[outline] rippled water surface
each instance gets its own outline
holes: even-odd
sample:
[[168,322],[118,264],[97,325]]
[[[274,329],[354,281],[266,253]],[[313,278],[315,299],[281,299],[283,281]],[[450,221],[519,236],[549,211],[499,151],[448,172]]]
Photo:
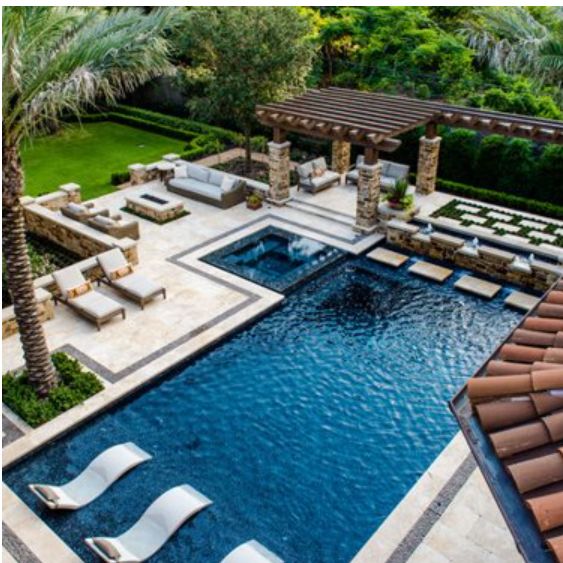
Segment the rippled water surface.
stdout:
[[[144,393],[21,463],[4,476],[7,482],[74,549],[87,560],[93,560],[81,542],[86,535],[116,535],[127,529],[158,494],[179,483],[189,483],[215,502],[180,531],[153,560],[165,562],[217,562],[238,544],[254,537],[289,562],[344,562],[349,561],[457,431],[446,402],[516,323],[520,316],[502,306],[506,292],[489,302],[455,291],[452,278],[443,287],[412,277],[403,268],[398,272],[370,264],[361,258],[336,265],[289,296],[281,308]],[[76,513],[58,514],[40,508],[26,489],[27,482],[64,482],[81,470],[98,452],[116,443],[132,440],[155,457],[128,475],[92,504]]]

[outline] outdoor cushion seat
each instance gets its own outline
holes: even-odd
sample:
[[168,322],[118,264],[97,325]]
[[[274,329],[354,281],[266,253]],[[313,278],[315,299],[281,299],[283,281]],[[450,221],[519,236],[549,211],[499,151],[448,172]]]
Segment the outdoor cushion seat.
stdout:
[[121,304],[114,301],[110,298],[98,292],[91,291],[83,295],[73,298],[72,303],[73,301],[74,306],[93,316],[95,315],[103,317],[115,313],[121,312],[122,308]]
[[113,285],[135,295],[140,299],[150,294],[159,293],[162,289],[161,285],[146,277],[140,274],[133,273],[113,281]]
[[[340,175],[336,172],[329,170],[324,157],[321,157],[305,163],[297,167],[297,171],[299,179],[298,187],[308,192],[315,193],[331,186],[340,181]],[[325,171],[321,174],[323,175],[316,176],[314,171],[320,169]]]
[[140,238],[139,226],[138,221],[132,220],[124,220],[121,215],[117,214],[110,217],[107,216],[97,215],[86,222],[90,227],[116,238],[121,238],[128,237],[137,240]]
[[166,182],[166,187],[171,192],[222,208],[229,208],[245,200],[245,183],[243,179],[225,173],[218,170],[210,169],[200,165],[189,163],[186,166],[175,167],[174,176]]
[[[394,188],[397,182],[402,179],[407,180],[410,168],[409,166],[380,159],[377,161],[381,164],[380,181],[380,185],[383,190],[388,190]],[[359,172],[358,168],[364,164],[364,155],[358,155],[355,168],[346,174],[347,181],[354,184],[358,184]]]
[[71,202],[61,208],[60,210],[63,215],[74,220],[85,223],[90,219],[97,216],[109,216],[109,211],[108,209],[96,207],[92,202],[80,203]]

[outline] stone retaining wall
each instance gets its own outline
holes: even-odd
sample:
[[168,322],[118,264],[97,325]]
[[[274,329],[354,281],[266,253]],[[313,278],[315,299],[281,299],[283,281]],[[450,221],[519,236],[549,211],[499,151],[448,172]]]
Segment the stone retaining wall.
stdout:
[[529,264],[521,262],[515,262],[516,254],[487,245],[481,245],[476,249],[466,246],[464,239],[439,232],[434,232],[430,235],[422,233],[416,225],[392,219],[387,225],[387,242],[394,245],[434,259],[449,262],[461,267],[486,275],[492,278],[527,287],[540,291],[546,291],[563,273],[563,268],[551,263],[538,260],[534,260]]
[[[51,293],[42,288],[36,289],[35,294],[40,321],[42,323],[54,318],[54,302]],[[9,337],[19,332],[13,305],[2,309],[2,340]]]

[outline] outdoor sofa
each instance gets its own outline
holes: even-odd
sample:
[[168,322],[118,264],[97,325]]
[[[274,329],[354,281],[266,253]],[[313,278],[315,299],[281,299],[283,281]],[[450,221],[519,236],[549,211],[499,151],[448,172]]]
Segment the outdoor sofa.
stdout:
[[316,193],[340,182],[341,176],[336,172],[329,170],[326,161],[324,157],[321,157],[300,165],[296,169],[299,179],[298,184],[298,188],[312,193]]
[[174,176],[166,182],[166,186],[169,191],[186,197],[224,209],[237,205],[245,200],[245,181],[241,178],[235,177],[221,171],[190,163],[184,165],[176,166],[174,170]]
[[92,217],[101,216],[109,217],[109,210],[104,208],[98,208],[92,202],[80,203],[71,202],[60,208],[60,210],[63,215],[69,218],[86,224]]
[[99,231],[119,239],[127,237],[137,240],[140,238],[139,227],[138,221],[132,220],[124,220],[120,214],[116,214],[111,216],[101,215],[97,215],[87,220],[87,224],[91,227]]
[[[382,166],[381,170],[380,183],[382,190],[388,190],[394,188],[397,182],[403,179],[408,181],[410,166],[380,159],[378,161]],[[358,155],[355,168],[346,174],[347,181],[354,184],[358,184],[359,168],[364,162],[364,155]]]

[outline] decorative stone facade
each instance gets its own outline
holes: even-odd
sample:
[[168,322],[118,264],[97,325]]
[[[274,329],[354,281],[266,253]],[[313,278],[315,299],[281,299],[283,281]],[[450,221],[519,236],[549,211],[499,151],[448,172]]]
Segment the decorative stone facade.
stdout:
[[[35,294],[40,323],[42,323],[54,318],[54,304],[52,296],[49,292],[44,289],[36,289]],[[13,306],[9,306],[2,310],[2,340],[18,333],[18,327]]]
[[268,142],[269,156],[269,182],[270,186],[269,195],[271,202],[277,205],[283,205],[289,200],[290,196],[289,186],[290,184],[290,149],[291,143],[287,141],[283,143]]
[[358,168],[359,173],[357,191],[356,221],[354,229],[361,232],[372,232],[375,228],[377,223],[380,192],[380,185],[381,163],[371,165],[363,165]]
[[158,167],[158,163],[154,163],[146,165],[138,163],[127,166],[130,177],[130,185],[138,185],[143,184],[156,179],[160,179],[160,173]]
[[424,136],[420,138],[416,185],[416,191],[423,195],[429,194],[435,191],[437,175],[441,137],[428,138]]
[[544,291],[552,285],[563,273],[563,269],[556,265],[539,260],[533,261],[529,267],[514,264],[515,253],[482,244],[476,249],[465,246],[465,240],[459,237],[448,235],[444,233],[436,232],[429,235],[421,233],[416,225],[395,220],[388,223],[387,228],[387,242],[394,245],[434,259],[452,263],[460,267],[484,274],[492,278],[532,288],[539,291]]
[[350,167],[350,162],[351,144],[344,141],[337,140],[332,142],[332,157],[331,161],[332,169],[340,174],[344,174],[348,172]]

